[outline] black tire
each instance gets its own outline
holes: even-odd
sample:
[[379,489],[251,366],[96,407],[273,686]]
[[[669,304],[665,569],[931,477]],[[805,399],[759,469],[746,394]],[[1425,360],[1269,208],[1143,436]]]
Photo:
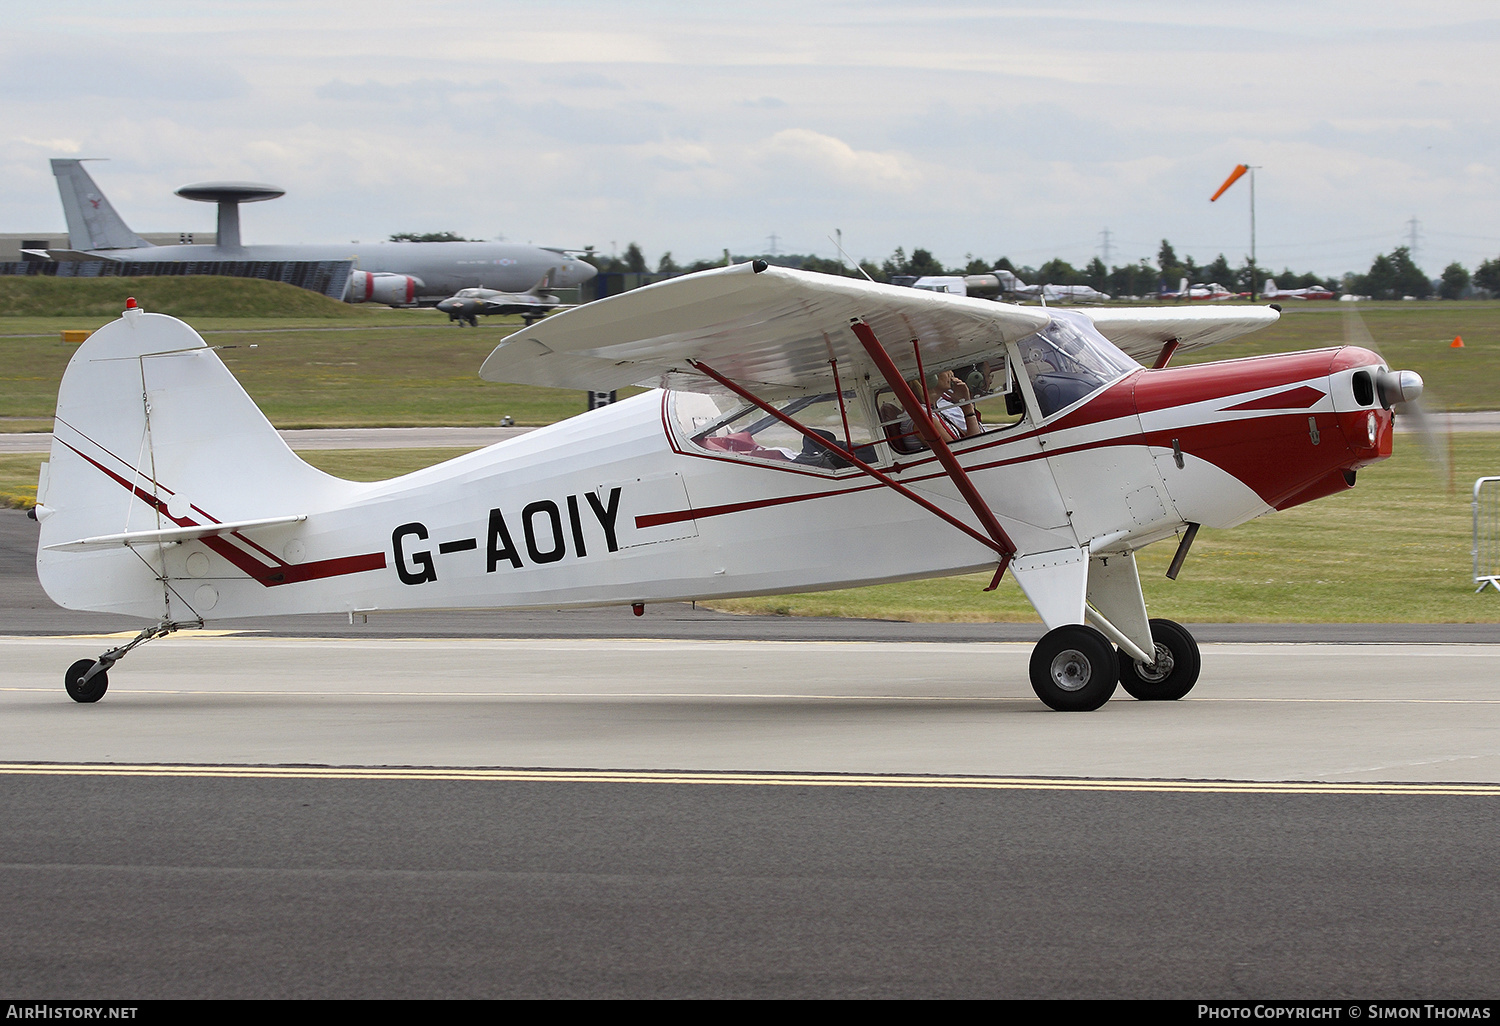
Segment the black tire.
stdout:
[[1045,704],[1056,711],[1092,711],[1104,705],[1114,692],[1118,682],[1118,662],[1115,650],[1102,633],[1087,625],[1066,625],[1048,632],[1035,647],[1030,662],[1030,678],[1034,691]]
[[91,703],[99,701],[107,691],[108,685],[107,672],[101,670],[85,683],[82,679],[84,675],[95,663],[95,659],[80,659],[70,666],[65,674],[65,688],[70,698],[79,703]]
[[1151,667],[1141,664],[1122,651],[1118,653],[1120,683],[1131,696],[1142,701],[1171,701],[1184,697],[1195,685],[1201,671],[1201,656],[1195,639],[1181,624],[1165,619],[1151,619],[1149,623],[1157,655],[1157,664]]

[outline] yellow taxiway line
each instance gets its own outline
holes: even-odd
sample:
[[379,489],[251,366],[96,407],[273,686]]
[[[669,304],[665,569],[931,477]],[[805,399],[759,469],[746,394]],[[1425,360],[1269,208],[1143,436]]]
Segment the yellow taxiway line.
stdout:
[[177,764],[0,763],[0,776],[60,776],[243,779],[656,784],[1010,790],[1200,794],[1258,794],[1500,797],[1500,784],[1422,783],[1381,783],[1297,781],[1272,782],[1200,780],[1106,779],[875,774],[622,770],[551,770],[484,768],[250,766]]

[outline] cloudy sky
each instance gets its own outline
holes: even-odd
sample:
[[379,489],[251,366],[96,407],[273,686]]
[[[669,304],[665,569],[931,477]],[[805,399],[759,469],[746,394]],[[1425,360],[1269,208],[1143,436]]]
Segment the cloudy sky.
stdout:
[[818,0],[737,2],[278,2],[75,1],[8,6],[1,46],[0,232],[59,231],[64,223],[47,157],[108,157],[91,169],[104,192],[136,231],[213,230],[214,210],[171,194],[185,182],[230,178],[275,183],[288,195],[244,210],[246,242],[370,241],[400,231],[454,230],[466,236],[618,250],[636,240],[653,262],[667,249],[679,260],[775,250],[835,255],[828,237],[840,228],[851,256],[881,259],[898,246],[928,248],[950,265],[971,255],[1035,265],[1055,255],[1081,265],[1102,252],[1108,229],[1111,263],[1152,259],[1163,236],[1204,263],[1223,251],[1237,262],[1249,249],[1248,181],[1211,206],[1207,199],[1237,162],[1256,164],[1259,263],[1339,275],[1406,241],[1416,220],[1419,262],[1430,272],[1500,256],[1499,11],[1491,0],[1420,3],[1263,0],[1251,5],[1155,0],[945,3]]

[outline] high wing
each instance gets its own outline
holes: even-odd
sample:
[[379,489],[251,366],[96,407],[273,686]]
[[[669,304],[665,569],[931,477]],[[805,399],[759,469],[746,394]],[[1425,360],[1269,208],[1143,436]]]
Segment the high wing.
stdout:
[[1092,319],[1100,333],[1133,358],[1144,363],[1154,360],[1168,342],[1176,341],[1176,353],[1202,348],[1240,336],[1275,323],[1281,314],[1270,307],[1246,306],[1247,307],[1170,309],[1158,308],[1105,308],[1080,311]]
[[873,365],[849,325],[856,320],[867,322],[904,376],[916,375],[915,339],[925,368],[999,358],[1005,343],[1028,335],[1050,323],[1046,311],[772,266],[758,260],[674,278],[566,311],[508,337],[486,360],[479,373],[485,380],[604,391],[630,385],[670,387],[684,391],[721,392],[714,380],[695,370],[690,361],[702,362],[767,398],[834,391],[831,361],[837,359],[845,388],[857,373],[873,372]]

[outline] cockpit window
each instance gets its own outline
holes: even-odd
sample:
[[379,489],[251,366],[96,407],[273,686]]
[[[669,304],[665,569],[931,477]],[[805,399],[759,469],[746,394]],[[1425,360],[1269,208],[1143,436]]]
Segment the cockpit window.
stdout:
[[[674,417],[693,445],[707,452],[779,464],[838,470],[851,465],[756,406],[737,400],[690,393],[673,393]],[[858,458],[871,464],[877,459],[866,417],[854,390],[845,391],[842,413],[836,393],[806,396],[775,404],[781,412],[843,448],[846,444],[844,419],[847,415],[849,435]]]
[[1086,315],[1071,311],[1054,311],[1050,325],[1018,343],[1022,359],[1044,419],[1084,398],[1139,366],[1100,334]]

